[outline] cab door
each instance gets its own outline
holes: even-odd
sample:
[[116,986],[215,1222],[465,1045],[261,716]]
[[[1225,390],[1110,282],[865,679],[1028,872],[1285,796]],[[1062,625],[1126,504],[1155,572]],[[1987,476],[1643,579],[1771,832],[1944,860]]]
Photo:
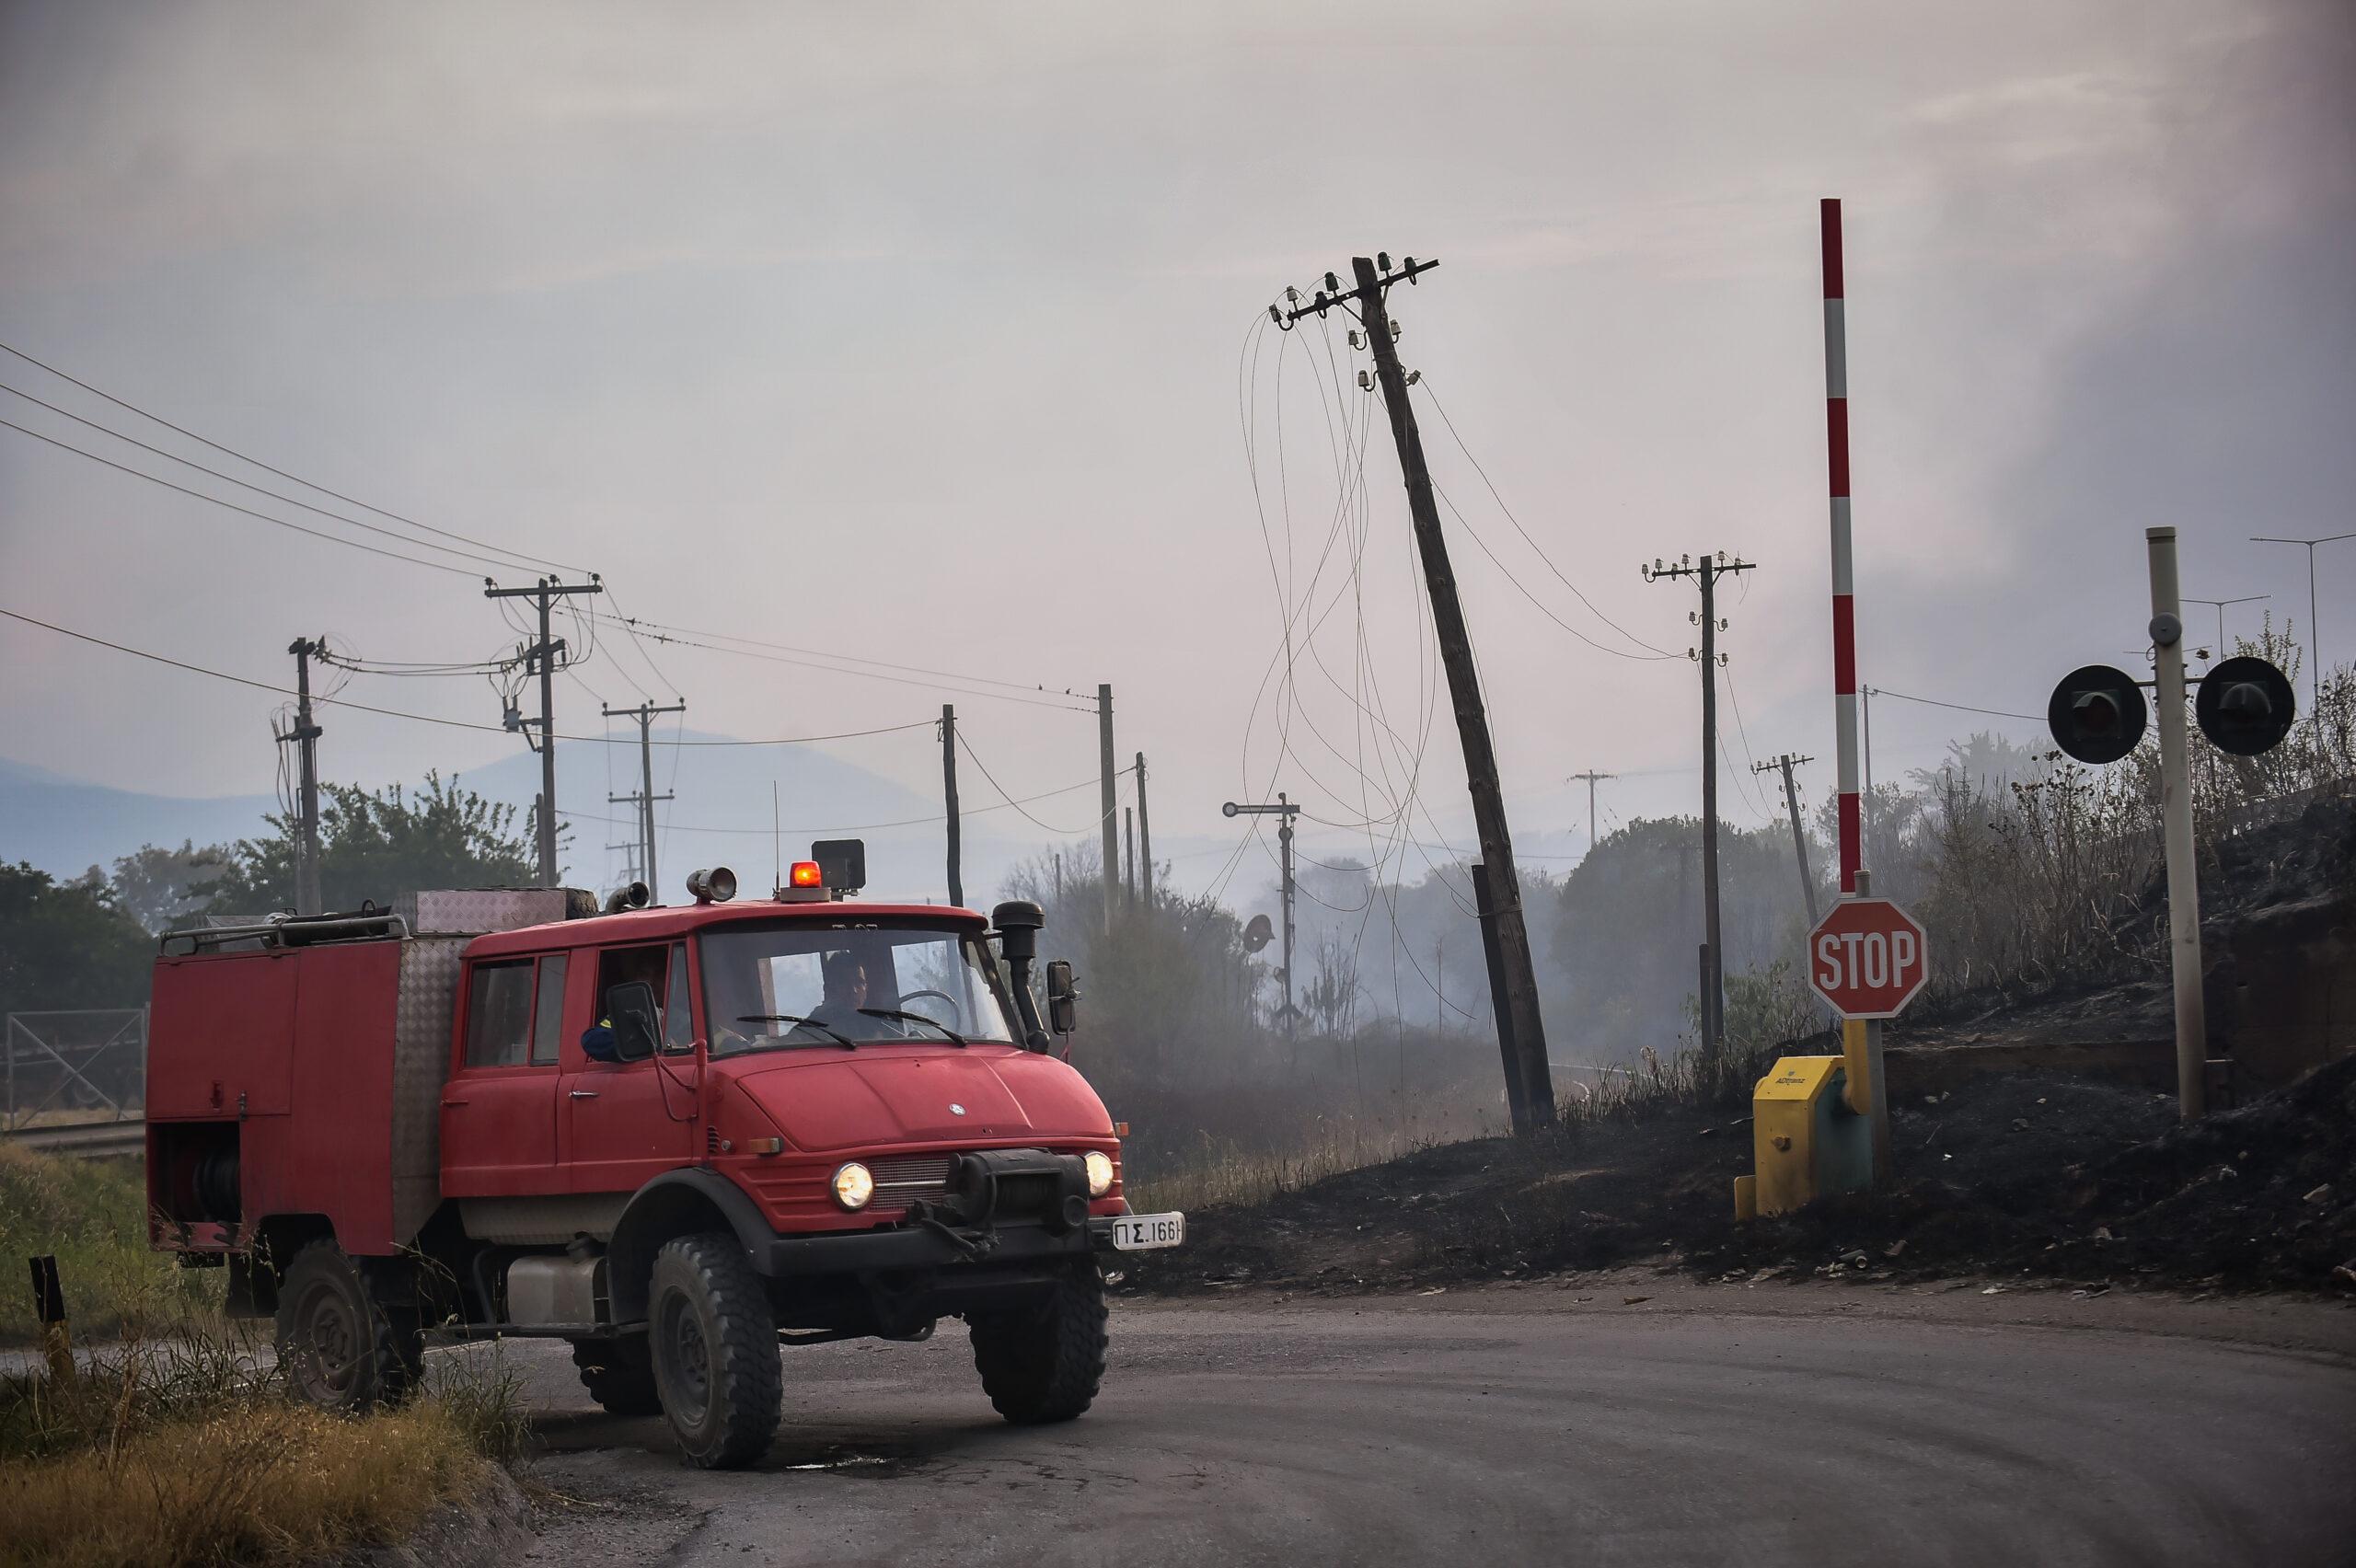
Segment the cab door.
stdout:
[[454,1196],[529,1195],[555,1191],[560,1055],[571,954],[559,953],[476,962],[467,972],[454,1070],[445,1082],[441,1101],[440,1142],[444,1192]]
[[583,1020],[583,1030],[610,1016],[606,996],[615,986],[641,979],[653,986],[663,1011],[663,1044],[654,1058],[625,1063],[591,1061],[582,1053],[578,1031],[568,1031],[559,1104],[562,1163],[567,1190],[581,1193],[629,1193],[663,1172],[694,1163],[693,1132],[697,1112],[692,1045],[700,1036],[687,942],[607,948],[582,957],[597,965],[594,1014]]

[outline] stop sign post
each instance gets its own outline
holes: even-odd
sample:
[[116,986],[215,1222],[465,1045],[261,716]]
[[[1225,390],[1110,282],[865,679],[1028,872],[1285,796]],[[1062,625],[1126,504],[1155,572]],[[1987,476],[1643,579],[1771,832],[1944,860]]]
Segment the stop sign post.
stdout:
[[1891,901],[1873,896],[1842,899],[1812,928],[1807,941],[1808,976],[1811,986],[1834,1009],[1846,1019],[1884,1020],[1896,1017],[1923,986],[1927,979],[1927,946],[1923,928]]

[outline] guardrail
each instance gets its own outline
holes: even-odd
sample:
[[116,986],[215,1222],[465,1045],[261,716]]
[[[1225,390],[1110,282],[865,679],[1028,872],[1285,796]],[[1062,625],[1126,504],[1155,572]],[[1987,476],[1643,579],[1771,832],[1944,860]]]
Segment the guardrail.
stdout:
[[141,1154],[144,1147],[144,1121],[137,1117],[115,1121],[31,1126],[0,1134],[0,1144],[72,1158],[98,1159]]

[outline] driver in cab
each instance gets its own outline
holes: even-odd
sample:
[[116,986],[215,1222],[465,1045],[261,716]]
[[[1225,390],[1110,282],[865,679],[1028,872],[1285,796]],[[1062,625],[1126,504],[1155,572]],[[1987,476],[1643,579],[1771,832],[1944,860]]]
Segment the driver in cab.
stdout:
[[867,967],[858,953],[843,950],[825,953],[821,960],[823,992],[821,1000],[809,1015],[810,1023],[851,1038],[900,1037],[906,1032],[896,1021],[861,1010],[872,1008]]

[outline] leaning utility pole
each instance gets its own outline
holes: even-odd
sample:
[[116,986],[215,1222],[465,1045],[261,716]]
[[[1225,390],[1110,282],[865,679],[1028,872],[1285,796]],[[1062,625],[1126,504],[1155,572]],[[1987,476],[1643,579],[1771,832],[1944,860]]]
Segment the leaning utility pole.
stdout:
[[1715,673],[1721,661],[1715,650],[1715,633],[1723,628],[1715,614],[1715,585],[1717,578],[1754,569],[1753,563],[1730,559],[1722,550],[1714,557],[1706,552],[1697,565],[1689,556],[1673,567],[1657,561],[1641,571],[1647,581],[1690,576],[1697,580],[1701,596],[1699,651],[1689,650],[1689,657],[1697,657],[1702,673],[1703,807],[1702,839],[1705,936],[1701,972],[1707,978],[1700,1006],[1704,1061],[1715,1062],[1722,1042],[1724,1020],[1724,964],[1719,901],[1716,787],[1717,745]]
[[298,817],[294,845],[295,911],[300,917],[324,913],[321,882],[318,778],[315,742],[324,732],[313,720],[309,684],[309,660],[325,652],[323,640],[297,639],[287,650],[297,661],[297,709],[294,729],[279,738],[297,743],[299,764]]
[[1137,900],[1135,807],[1124,808],[1124,865],[1123,890],[1126,902],[1134,909]]
[[595,594],[604,591],[595,573],[587,583],[565,585],[551,577],[540,579],[532,588],[502,589],[486,578],[485,597],[493,599],[527,598],[536,600],[538,616],[538,639],[526,651],[526,670],[536,668],[539,678],[541,712],[538,720],[542,776],[537,827],[540,880],[543,886],[558,886],[555,772],[555,734],[553,729],[553,680],[557,654],[563,650],[563,642],[552,637],[551,610],[556,598],[580,594]]
[[1438,263],[1407,258],[1401,271],[1392,272],[1387,256],[1353,259],[1356,288],[1344,292],[1333,274],[1311,305],[1286,314],[1271,306],[1281,327],[1310,312],[1320,315],[1355,301],[1375,363],[1400,461],[1438,639],[1459,730],[1483,861],[1489,867],[1505,994],[1493,998],[1496,1015],[1512,1020],[1512,1029],[1499,1031],[1508,1083],[1519,1077],[1529,1095],[1517,1133],[1552,1124],[1554,1107],[1534,969],[1494,747],[1467,628],[1407,388],[1411,382],[1399,362],[1385,298],[1389,286],[1431,270]]
[[1149,910],[1153,905],[1155,874],[1151,857],[1147,790],[1147,767],[1145,754],[1138,752],[1135,756],[1136,814],[1139,864],[1140,886],[1144,906]]
[[1618,776],[1593,770],[1589,770],[1569,776],[1565,782],[1586,781],[1589,795],[1589,824],[1590,830],[1589,847],[1591,852],[1597,842],[1597,821],[1596,787],[1599,781],[1613,779]]
[[1100,793],[1103,870],[1103,901],[1105,928],[1110,932],[1114,921],[1120,854],[1111,685],[1099,684],[1097,700],[1100,733]]
[[941,725],[946,820],[946,869],[949,905],[962,908],[964,903],[962,872],[962,825],[956,771],[956,721],[953,705],[942,705]]
[[1795,766],[1816,760],[1811,756],[1784,754],[1781,757],[1752,765],[1753,773],[1773,772],[1780,768],[1794,836],[1798,865],[1811,930],[1817,923],[1818,913],[1812,880],[1808,866],[1807,846],[1797,805],[1793,773]]
[[1244,804],[1230,801],[1221,807],[1224,816],[1272,814],[1279,817],[1278,841],[1280,846],[1282,966],[1284,998],[1282,1017],[1288,1040],[1293,1038],[1299,1012],[1294,1003],[1295,885],[1292,818],[1302,811],[1280,791],[1275,803]]
[[635,718],[641,729],[641,790],[633,795],[609,796],[609,803],[635,802],[640,808],[641,851],[639,860],[642,880],[647,885],[654,904],[662,903],[657,871],[654,805],[657,801],[671,801],[674,797],[669,791],[658,797],[652,790],[651,723],[654,715],[685,712],[684,701],[658,708],[646,701],[632,709],[602,708],[602,716],[607,720],[619,717]]

